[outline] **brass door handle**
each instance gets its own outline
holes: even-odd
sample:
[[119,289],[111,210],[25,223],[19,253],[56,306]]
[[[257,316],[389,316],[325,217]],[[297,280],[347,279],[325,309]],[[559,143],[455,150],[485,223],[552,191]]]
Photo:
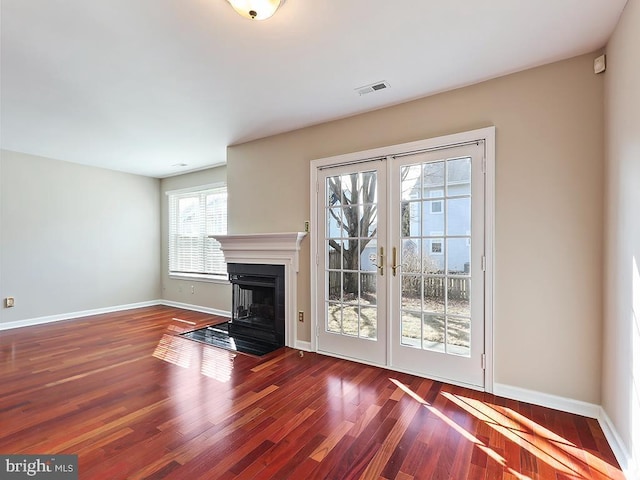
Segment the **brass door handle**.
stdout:
[[378,268],[380,272],[380,275],[383,276],[384,274],[384,247],[380,247],[380,253],[379,260],[380,264],[374,264],[374,266]]
[[393,276],[397,276],[397,270],[401,265],[397,265],[397,248],[393,246],[392,253],[392,267]]

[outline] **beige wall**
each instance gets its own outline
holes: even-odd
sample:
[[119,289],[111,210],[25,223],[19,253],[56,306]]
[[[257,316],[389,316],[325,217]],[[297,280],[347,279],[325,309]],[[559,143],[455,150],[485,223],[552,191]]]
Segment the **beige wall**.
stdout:
[[[148,300],[156,298],[230,311],[229,285],[168,279],[167,272],[166,191],[228,180],[229,192],[229,233],[298,232],[309,218],[309,162],[313,159],[438,136],[493,125],[497,128],[496,231],[495,382],[600,404],[602,307],[603,157],[603,77],[592,74],[592,55],[586,55],[447,93],[229,148],[228,166],[161,180],[155,180],[8,152],[2,152],[2,241],[0,293],[16,296],[18,308],[2,310],[2,322]],[[310,340],[310,287],[309,238],[304,239],[298,289],[298,309],[306,311],[306,320],[297,331],[299,340]],[[623,357],[606,366],[613,373]],[[618,410],[615,398],[608,398],[614,412]],[[51,256],[52,247],[62,254]],[[611,328],[609,338],[618,334]]]
[[640,479],[640,61],[640,0],[629,0],[614,34],[607,47],[607,67],[605,87],[607,154],[606,225],[606,264],[603,373],[602,404],[625,445],[627,455],[635,461],[636,473]]
[[160,296],[160,272],[159,265],[160,245],[159,180],[2,150],[0,155],[0,298],[15,296],[15,308],[0,308],[0,322],[9,322],[157,300]]
[[162,245],[161,252],[162,289],[163,299],[176,302],[203,307],[211,308],[222,313],[231,311],[231,289],[228,283],[218,283],[181,279],[173,279],[168,276],[168,199],[165,192],[204,185],[226,182],[226,167],[222,166],[178,176],[161,179],[161,201]]
[[[300,231],[309,217],[309,160],[495,125],[497,143],[496,232],[495,382],[600,404],[602,290],[603,166],[603,77],[592,74],[593,55],[587,55],[420,100],[228,148],[229,233],[254,233]],[[309,239],[304,240],[298,290],[298,308],[307,312],[305,324],[299,327],[298,339],[309,340],[310,288]]]

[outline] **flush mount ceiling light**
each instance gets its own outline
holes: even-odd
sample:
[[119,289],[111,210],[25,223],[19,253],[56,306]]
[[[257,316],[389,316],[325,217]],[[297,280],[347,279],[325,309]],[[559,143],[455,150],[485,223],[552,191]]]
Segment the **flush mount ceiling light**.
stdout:
[[270,18],[276,11],[279,7],[285,3],[285,0],[228,0],[232,7],[241,15],[249,19],[262,20]]

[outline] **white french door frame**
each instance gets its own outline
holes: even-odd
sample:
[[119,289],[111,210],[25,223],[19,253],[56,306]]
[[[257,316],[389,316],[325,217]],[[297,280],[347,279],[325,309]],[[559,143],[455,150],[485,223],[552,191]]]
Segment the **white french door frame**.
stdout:
[[[476,141],[483,141],[485,146],[483,167],[484,171],[485,191],[484,206],[485,210],[484,241],[485,248],[484,329],[485,370],[484,391],[493,393],[494,383],[494,309],[495,233],[495,126],[396,145],[319,159],[311,161],[310,172],[310,227],[311,303],[310,323],[311,327],[311,351],[318,352],[317,331],[323,324],[318,318],[319,304],[323,300],[318,298],[318,257],[318,182],[320,170],[334,166],[363,163],[371,160],[425,150],[436,150]],[[387,302],[384,314],[385,328],[389,331],[391,327],[390,320],[392,316],[391,302]],[[388,364],[392,347],[392,336],[387,334],[387,365],[376,365],[389,368]],[[392,175],[387,171],[387,183],[384,187],[389,189]],[[387,238],[391,238],[391,225],[388,225]],[[391,285],[387,284],[387,296],[391,294]],[[387,168],[391,169],[392,162],[387,162]]]

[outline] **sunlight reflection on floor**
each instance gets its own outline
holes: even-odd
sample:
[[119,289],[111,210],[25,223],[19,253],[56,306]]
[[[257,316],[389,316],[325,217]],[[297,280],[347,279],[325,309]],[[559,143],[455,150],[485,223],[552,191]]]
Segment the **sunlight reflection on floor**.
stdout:
[[[442,396],[478,419],[512,442],[563,474],[570,478],[583,479],[590,479],[595,470],[604,478],[623,478],[620,476],[610,476],[612,471],[619,472],[618,470],[606,462],[517,412],[510,409],[471,398],[446,392],[441,392]],[[525,480],[531,478],[515,470],[518,465],[512,465],[501,455],[442,412],[430,404],[400,381],[392,378],[390,380],[404,392],[419,402],[433,414],[485,453],[518,479]]]
[[489,447],[483,442],[448,417],[430,404],[404,384],[396,379],[390,379],[392,383],[396,384],[403,391],[419,402],[432,413],[441,420],[456,431],[466,439],[474,444],[491,458],[502,466],[508,469],[511,474],[522,480],[531,480],[529,476],[523,475],[507,466],[506,459]]
[[183,368],[189,368],[199,360],[199,370],[202,375],[224,383],[230,380],[236,355],[227,351],[196,343],[176,335],[191,330],[195,324],[191,322],[174,318],[175,323],[167,327],[168,333],[162,336],[152,355],[156,358]]
[[551,431],[513,410],[508,408],[490,404],[475,399],[443,392],[443,396],[476,417],[501,434],[507,439],[517,444],[555,469],[565,473],[587,479],[591,477],[591,470],[595,469],[601,474],[608,477],[609,464]]
[[210,347],[203,346],[202,355],[201,373],[206,376],[224,383],[228,382],[231,378],[234,364],[233,362],[236,356],[226,351],[223,351]]
[[187,369],[191,363],[191,357],[192,353],[191,346],[182,338],[170,335],[164,334],[160,340],[153,354],[154,357],[167,362]]

